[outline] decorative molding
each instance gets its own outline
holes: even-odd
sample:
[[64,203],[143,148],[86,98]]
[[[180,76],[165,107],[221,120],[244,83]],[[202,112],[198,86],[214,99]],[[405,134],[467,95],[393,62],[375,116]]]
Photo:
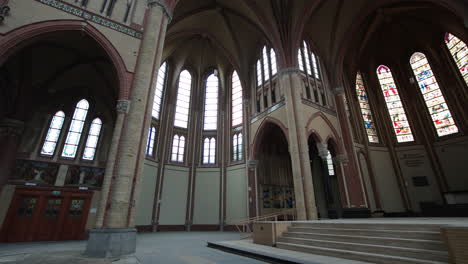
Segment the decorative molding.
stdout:
[[247,162],[247,166],[249,169],[253,169],[257,168],[258,164],[258,160],[248,160]]
[[332,110],[333,109],[328,108],[304,98],[302,99],[302,103],[306,105],[314,108],[322,112],[324,112],[328,114],[336,117],[337,115],[336,111]]
[[103,26],[109,28],[127,35],[141,40],[143,36],[142,32],[129,27],[119,23],[114,22],[106,18],[86,11],[80,8],[63,2],[59,0],[36,0],[36,1],[49,6],[53,7],[57,9],[84,19],[84,20],[93,22]]
[[9,0],[0,0],[0,25],[3,24],[5,17],[10,15],[10,7],[8,6]]
[[280,102],[273,106],[269,108],[263,112],[255,116],[251,119],[251,124],[252,124],[262,119],[269,114],[275,111],[285,105],[285,101],[280,101]]
[[297,67],[288,67],[290,68],[285,68],[280,70],[278,73],[278,75],[288,74],[290,73],[294,73],[301,74],[301,70]]
[[345,154],[340,154],[342,155],[337,155],[337,156],[333,158],[333,162],[336,164],[345,164],[349,162],[349,159],[347,155]]
[[130,105],[131,102],[128,100],[118,100],[117,102],[116,111],[119,113],[123,113],[127,114],[129,113]]
[[172,21],[173,17],[173,11],[166,5],[164,0],[147,0],[147,6],[150,8],[154,8],[152,7],[158,6],[162,9],[166,16],[168,17],[169,23]]

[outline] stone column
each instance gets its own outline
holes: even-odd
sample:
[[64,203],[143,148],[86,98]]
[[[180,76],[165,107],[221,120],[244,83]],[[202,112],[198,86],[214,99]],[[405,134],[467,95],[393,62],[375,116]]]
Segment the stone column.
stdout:
[[317,212],[314,193],[308,146],[308,142],[305,127],[305,122],[304,117],[301,112],[302,102],[301,92],[304,88],[304,84],[300,76],[300,70],[296,68],[284,69],[279,75],[281,87],[283,88],[285,97],[288,127],[289,148],[292,162],[296,207],[298,220],[307,220],[317,219]]
[[0,153],[0,191],[6,183],[11,175],[13,169],[14,169],[16,158],[16,156],[24,126],[24,122],[18,120],[6,119],[6,118],[0,121],[0,144],[1,148]]
[[143,36],[139,52],[134,75],[134,79],[129,102],[127,103],[128,111],[124,119],[117,149],[114,161],[111,156],[109,161],[114,162],[111,181],[105,182],[104,191],[108,189],[107,202],[102,201],[100,208],[104,213],[100,216],[98,225],[102,224],[103,228],[90,230],[89,238],[85,255],[99,257],[117,257],[134,253],[136,249],[136,230],[134,226],[134,219],[136,200],[138,194],[140,177],[142,173],[149,126],[151,121],[151,112],[154,95],[156,76],[160,65],[167,25],[170,18],[170,12],[163,0],[147,0],[148,5]]

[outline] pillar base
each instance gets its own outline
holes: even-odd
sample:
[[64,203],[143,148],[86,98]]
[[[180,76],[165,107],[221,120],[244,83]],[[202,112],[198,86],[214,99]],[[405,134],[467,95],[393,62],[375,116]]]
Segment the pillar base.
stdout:
[[134,228],[114,228],[110,229],[91,229],[89,232],[89,237],[84,255],[92,257],[105,258],[111,258],[120,257],[125,255],[129,255],[135,253],[136,249],[136,240],[137,230]]

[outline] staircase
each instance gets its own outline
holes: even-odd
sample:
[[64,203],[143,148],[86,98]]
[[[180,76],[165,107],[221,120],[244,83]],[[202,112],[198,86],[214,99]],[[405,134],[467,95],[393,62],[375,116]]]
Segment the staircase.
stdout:
[[448,251],[440,233],[440,226],[436,225],[392,224],[326,223],[293,223],[283,235],[278,240],[276,245],[278,248],[308,253],[362,261],[373,263],[396,263],[400,264],[431,263],[437,264],[449,262]]

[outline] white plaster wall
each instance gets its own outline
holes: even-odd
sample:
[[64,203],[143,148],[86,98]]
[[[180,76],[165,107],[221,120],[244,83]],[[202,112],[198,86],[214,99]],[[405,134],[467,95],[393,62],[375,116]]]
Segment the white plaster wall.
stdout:
[[193,224],[213,225],[219,224],[220,194],[220,168],[199,168],[196,172],[195,186],[194,201],[194,207]]
[[376,186],[381,198],[382,208],[385,212],[389,213],[396,212],[405,212],[404,203],[401,196],[393,166],[390,155],[386,149],[387,148],[371,147],[369,152],[371,163],[374,169],[375,175]]
[[452,140],[449,140],[436,144],[435,149],[446,178],[450,191],[468,191],[468,137],[465,137],[456,139]]
[[164,225],[184,225],[185,223],[187,200],[189,173],[189,169],[184,167],[169,166],[165,166],[164,173],[164,180],[162,192],[161,207],[159,224]]
[[247,178],[245,165],[238,165],[236,166],[228,167],[226,177],[226,224],[231,224],[237,220],[240,220],[248,218],[247,197]]
[[145,160],[142,176],[141,175],[140,190],[137,199],[137,204],[135,220],[136,225],[152,225],[152,214],[154,206],[154,201],[157,178],[158,164],[149,160]]

